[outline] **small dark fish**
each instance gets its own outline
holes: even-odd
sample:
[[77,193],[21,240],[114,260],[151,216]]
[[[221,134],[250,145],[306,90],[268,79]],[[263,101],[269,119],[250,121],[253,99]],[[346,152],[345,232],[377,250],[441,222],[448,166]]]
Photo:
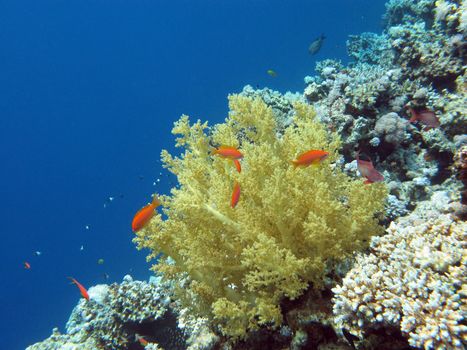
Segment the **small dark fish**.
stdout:
[[308,51],[310,55],[314,55],[314,54],[318,53],[322,45],[325,38],[324,34],[321,34],[321,36],[315,39],[309,46]]
[[352,348],[352,349],[356,349],[355,344],[354,346],[354,341],[359,341],[360,339],[356,336],[352,334],[347,330],[344,328],[342,328],[342,332],[344,336]]

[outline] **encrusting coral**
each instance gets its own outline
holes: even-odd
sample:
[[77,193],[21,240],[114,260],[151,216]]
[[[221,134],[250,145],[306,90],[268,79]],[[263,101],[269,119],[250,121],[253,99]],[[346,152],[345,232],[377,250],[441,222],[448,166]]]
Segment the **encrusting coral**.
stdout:
[[[135,240],[139,248],[150,248],[149,258],[157,258],[159,254],[164,254],[153,268],[179,283],[178,296],[193,312],[211,318],[224,335],[236,338],[262,326],[279,326],[283,317],[278,303],[284,298],[295,299],[310,285],[316,289],[321,288],[327,267],[358,250],[367,247],[370,236],[381,233],[376,214],[383,210],[386,191],[384,184],[364,185],[362,180],[354,180],[341,171],[335,163],[340,145],[337,134],[327,132],[325,126],[317,121],[312,107],[298,102],[294,104],[294,116],[290,125],[280,131],[272,111],[260,98],[253,99],[233,94],[229,98],[231,112],[225,122],[211,127],[199,121],[191,125],[187,116],[183,116],[174,126],[173,133],[179,135],[176,145],[185,149],[179,157],[173,157],[166,151],[161,152],[165,166],[178,177],[179,187],[172,189],[170,196],[160,196],[164,213],[155,215],[144,229],[138,231]],[[297,155],[310,149],[325,150],[330,154],[320,165],[294,169],[291,162]],[[239,148],[244,155],[241,174],[236,169],[232,161],[212,154],[212,146],[228,145]],[[240,184],[241,194],[239,204],[233,209],[229,204],[233,186],[236,181]]]

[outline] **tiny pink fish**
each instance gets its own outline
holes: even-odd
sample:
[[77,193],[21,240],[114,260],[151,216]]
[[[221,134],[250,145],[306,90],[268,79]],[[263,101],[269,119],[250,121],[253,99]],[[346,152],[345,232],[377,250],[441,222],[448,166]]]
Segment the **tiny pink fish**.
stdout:
[[430,130],[430,129],[439,127],[440,123],[440,122],[434,111],[426,109],[420,110],[416,110],[411,107],[407,107],[411,115],[411,117],[409,120],[410,123],[414,123],[418,121],[419,122],[424,125],[424,129],[422,130],[426,131]]
[[359,152],[357,152],[356,159],[357,161],[357,165],[358,169],[362,176],[366,178],[365,184],[368,184],[376,182],[380,182],[384,181],[384,178],[382,174],[377,171],[374,167],[372,163],[372,161],[365,161],[360,159],[359,156]]

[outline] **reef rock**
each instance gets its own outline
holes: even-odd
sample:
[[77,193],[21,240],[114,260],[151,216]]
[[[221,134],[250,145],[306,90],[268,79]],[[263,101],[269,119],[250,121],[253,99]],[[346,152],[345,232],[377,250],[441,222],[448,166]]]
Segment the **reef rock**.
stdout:
[[78,350],[121,350],[130,348],[141,349],[142,345],[138,343],[137,334],[149,342],[145,349],[209,349],[212,344],[213,337],[202,320],[180,318],[185,322],[180,328],[177,322],[177,312],[170,297],[170,289],[157,278],[153,278],[151,282],[134,281],[130,276],[126,276],[121,284],[97,285],[89,288],[88,292],[90,297],[89,302],[82,298],[73,311],[66,325],[66,332],[62,335],[56,327],[51,336],[44,341],[30,346],[26,350],[53,350],[57,349]]

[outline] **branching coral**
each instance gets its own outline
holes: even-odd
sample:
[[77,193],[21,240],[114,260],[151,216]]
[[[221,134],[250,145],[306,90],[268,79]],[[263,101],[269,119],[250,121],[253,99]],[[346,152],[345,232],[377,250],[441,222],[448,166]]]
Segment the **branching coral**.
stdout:
[[[225,122],[209,129],[206,123],[197,122],[191,125],[187,116],[183,116],[175,125],[173,133],[178,135],[177,146],[185,148],[180,157],[173,157],[166,150],[161,153],[166,167],[177,176],[180,186],[171,190],[171,196],[161,196],[164,215],[155,215],[145,229],[138,232],[135,241],[139,248],[149,248],[152,252],[149,258],[156,258],[161,251],[165,256],[153,267],[169,278],[179,279],[180,283],[179,295],[193,310],[214,320],[224,334],[240,338],[249,330],[268,325],[276,326],[283,322],[278,302],[283,298],[297,298],[311,283],[315,289],[322,286],[326,265],[330,260],[339,260],[356,250],[366,247],[370,236],[382,232],[374,213],[382,210],[386,191],[383,184],[363,185],[362,180],[352,180],[333,164],[338,156],[340,141],[336,134],[328,134],[324,126],[315,120],[313,107],[295,102],[293,122],[283,130],[279,130],[272,111],[262,100],[233,95],[229,99],[231,112]],[[295,169],[290,163],[297,155],[309,149],[323,149],[329,152],[329,157],[319,166]],[[242,172],[238,173],[231,161],[211,154],[210,145],[228,145],[239,147],[245,156],[242,160]],[[233,182],[237,180],[241,187],[241,200],[234,209],[229,206]]]

